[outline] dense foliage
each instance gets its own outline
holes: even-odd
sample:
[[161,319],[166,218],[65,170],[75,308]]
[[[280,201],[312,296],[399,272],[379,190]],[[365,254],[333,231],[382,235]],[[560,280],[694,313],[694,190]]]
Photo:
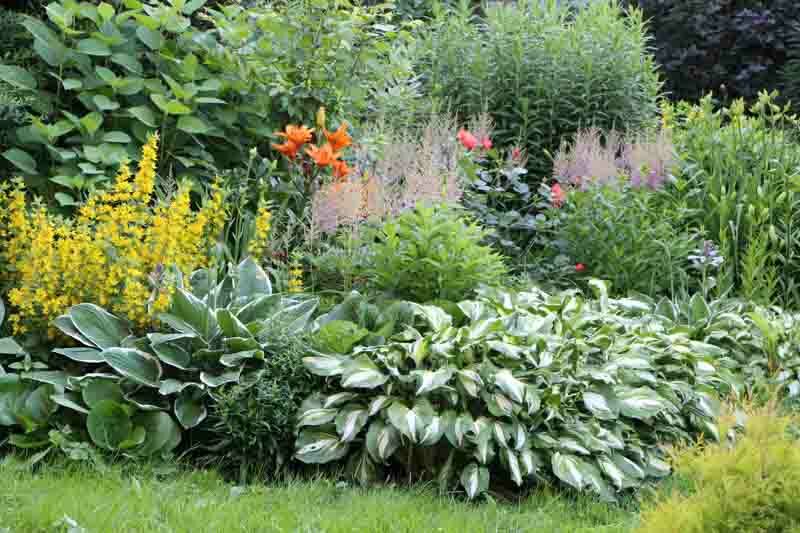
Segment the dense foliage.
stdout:
[[796,441],[796,419],[765,411],[750,413],[744,424],[744,434],[737,438],[736,447],[720,444],[688,449],[676,457],[677,476],[681,484],[688,487],[686,491],[673,490],[645,511],[643,521],[638,531],[642,533],[672,532],[676,531],[717,533],[739,531],[795,531],[800,525],[800,511],[796,504],[800,491],[800,449]]
[[308,463],[326,463],[350,456],[350,471],[361,481],[379,480],[378,469],[389,465],[401,468],[410,478],[437,477],[443,488],[459,479],[470,498],[487,491],[490,478],[521,485],[528,480],[555,480],[573,488],[593,491],[605,498],[670,472],[659,451],[659,443],[674,442],[700,432],[715,439],[716,389],[722,385],[714,357],[719,349],[667,328],[664,323],[654,319],[650,305],[635,300],[610,300],[602,283],[594,283],[599,298],[591,301],[571,292],[552,296],[536,290],[517,294],[489,290],[476,300],[459,302],[455,316],[441,308],[410,303],[403,329],[382,341],[355,324],[340,321],[359,316],[336,308],[331,312],[338,320],[322,326],[341,341],[338,351],[305,358],[309,369],[317,375],[332,377],[336,386],[332,394],[311,396],[304,404],[297,423],[302,429],[297,441],[297,458]]
[[445,106],[465,118],[487,111],[494,119],[496,141],[501,146],[519,145],[527,149],[531,182],[548,173],[551,165],[547,151],[554,153],[564,137],[572,136],[579,128],[595,125],[602,128],[637,129],[651,124],[657,112],[656,99],[661,87],[648,48],[641,12],[634,12],[624,19],[616,2],[602,0],[591,4],[574,15],[568,4],[530,1],[497,4],[487,8],[485,16],[476,21],[467,9],[446,12],[434,21],[422,44],[421,68],[427,90]]
[[664,74],[666,91],[674,99],[697,99],[711,91],[724,98],[755,98],[759,91],[777,88],[790,44],[800,38],[800,6],[793,0],[626,0],[628,5],[638,6],[649,21],[648,27],[654,37],[655,56]]
[[394,297],[423,303],[439,299],[457,301],[467,297],[481,285],[498,285],[507,272],[501,256],[490,248],[480,243],[486,232],[476,223],[463,219],[458,212],[443,206],[421,206],[386,222],[376,232],[367,234],[371,242],[366,247],[366,276],[373,287]]

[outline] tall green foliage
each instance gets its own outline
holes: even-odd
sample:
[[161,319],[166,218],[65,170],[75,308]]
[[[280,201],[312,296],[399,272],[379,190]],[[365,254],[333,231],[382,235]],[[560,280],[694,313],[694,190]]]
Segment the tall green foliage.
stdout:
[[741,291],[743,296],[765,304],[774,302],[787,307],[797,307],[800,303],[800,196],[797,188],[800,177],[800,130],[797,118],[786,108],[774,103],[774,94],[761,93],[757,102],[748,109],[740,100],[725,108],[716,110],[709,95],[698,104],[665,108],[666,121],[675,121],[673,138],[685,166],[674,190],[681,203],[690,208],[686,223],[705,229],[707,237],[717,242],[725,259],[720,278],[722,290],[734,288]]
[[567,3],[530,1],[493,5],[482,18],[473,17],[467,5],[447,13],[433,21],[424,42],[421,61],[429,93],[464,118],[488,111],[495,121],[495,142],[507,146],[518,144],[527,148],[532,179],[549,173],[550,161],[547,151],[555,152],[563,138],[570,137],[580,128],[594,125],[605,128],[634,129],[650,124],[657,111],[656,100],[661,86],[649,51],[642,14],[635,10],[624,16],[617,3],[603,0],[575,12]]

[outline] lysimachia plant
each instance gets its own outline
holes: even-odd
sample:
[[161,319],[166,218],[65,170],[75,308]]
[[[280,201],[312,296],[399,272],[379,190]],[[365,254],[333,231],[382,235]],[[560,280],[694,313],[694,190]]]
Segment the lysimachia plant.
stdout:
[[350,343],[343,343],[341,353],[320,353],[304,359],[310,371],[335,383],[334,393],[309,397],[298,415],[297,459],[307,463],[326,463],[350,456],[350,467],[359,481],[375,480],[381,466],[402,466],[410,477],[435,476],[445,488],[458,479],[470,499],[488,490],[490,478],[521,485],[529,481],[555,481],[579,490],[590,490],[607,499],[669,472],[659,445],[701,433],[716,438],[717,391],[719,377],[714,363],[720,349],[665,328],[652,315],[652,305],[637,300],[610,300],[603,283],[593,282],[599,296],[590,301],[573,292],[551,296],[536,289],[517,294],[485,289],[477,300],[460,302],[452,315],[437,306],[410,304],[414,321],[379,344],[364,341],[370,338],[356,328]]
[[[191,277],[192,287],[176,287],[169,312],[158,318],[171,329],[135,336],[125,321],[90,303],[76,305],[54,322],[57,328],[84,346],[54,349],[60,361],[50,359],[51,366],[60,365],[64,370],[34,371],[12,376],[29,390],[29,381],[46,383],[54,389],[35,393],[46,397],[49,408],[64,407],[85,424],[92,442],[103,448],[145,455],[167,453],[180,443],[182,430],[195,428],[206,418],[209,395],[220,386],[258,378],[261,362],[270,349],[270,339],[275,331],[298,332],[306,328],[317,305],[316,301],[273,294],[267,274],[250,257],[217,280],[213,269],[196,271]],[[30,433],[43,427],[47,421],[32,427],[24,425],[24,412],[18,412],[3,425],[21,424]],[[41,435],[43,444],[49,440]]]

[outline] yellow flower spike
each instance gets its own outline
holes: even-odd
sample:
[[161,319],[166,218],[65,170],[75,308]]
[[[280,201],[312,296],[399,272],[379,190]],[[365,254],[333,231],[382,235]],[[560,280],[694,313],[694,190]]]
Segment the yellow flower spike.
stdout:
[[249,244],[249,250],[251,255],[256,259],[262,257],[268,246],[269,232],[271,228],[271,221],[272,215],[267,206],[261,201],[254,221],[255,227],[254,235]]
[[326,110],[324,106],[321,106],[316,114],[316,125],[321,131],[326,127]]

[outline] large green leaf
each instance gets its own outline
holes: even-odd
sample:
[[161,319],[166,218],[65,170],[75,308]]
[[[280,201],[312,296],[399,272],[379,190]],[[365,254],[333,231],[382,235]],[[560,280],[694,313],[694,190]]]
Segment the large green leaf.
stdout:
[[195,116],[186,115],[179,118],[177,124],[177,128],[185,132],[192,134],[204,134],[211,131],[212,127],[200,118]]
[[133,431],[133,425],[127,411],[119,403],[109,400],[104,400],[95,405],[91,410],[87,419],[87,428],[92,441],[97,445],[106,449],[115,450],[130,437]]
[[646,387],[641,387],[635,389],[619,388],[615,391],[618,399],[620,411],[623,415],[633,418],[640,419],[648,419],[669,408],[668,402],[653,390]]
[[94,304],[84,303],[70,307],[69,314],[72,322],[79,332],[95,346],[104,349],[120,346],[123,340],[131,334],[130,330],[125,322]]
[[484,493],[488,490],[490,477],[489,470],[474,463],[469,463],[462,471],[460,479],[461,483],[465,490],[469,499],[473,499],[477,496]]
[[78,347],[76,348],[58,348],[53,350],[54,353],[64,356],[71,360],[83,363],[102,363],[106,361],[102,354],[101,350],[89,347]]
[[349,442],[353,441],[366,424],[368,417],[367,409],[357,405],[349,405],[342,409],[336,417],[335,423],[342,442]]
[[359,388],[372,389],[384,384],[390,378],[382,373],[369,357],[362,355],[356,359],[352,359],[345,364],[342,374],[342,386],[346,388]]
[[95,378],[87,381],[83,386],[81,391],[83,402],[91,409],[101,402],[108,400],[118,403],[123,403],[123,393],[121,387],[116,381],[105,379]]
[[17,168],[30,175],[36,175],[38,172],[36,166],[36,161],[26,152],[17,148],[12,148],[3,152],[3,157],[13,164]]
[[159,383],[162,373],[161,367],[157,359],[149,354],[136,349],[126,348],[111,348],[103,351],[102,354],[107,364],[113,368],[124,377],[142,385],[155,388],[159,388]]
[[169,452],[180,442],[181,436],[181,432],[180,428],[167,413],[159,411],[139,413],[133,421],[136,426],[143,427],[146,432],[144,442],[136,449],[136,453],[140,455],[147,456]]
[[370,425],[366,438],[366,444],[368,452],[375,461],[381,463],[386,463],[399,447],[401,443],[401,439],[400,434],[395,427],[386,424],[380,420],[375,420]]
[[268,275],[252,257],[249,256],[237,266],[237,273],[238,281],[235,296],[240,305],[251,301],[257,297],[272,295],[272,287]]
[[416,393],[417,397],[431,392],[446,386],[452,377],[453,375],[453,369],[449,368],[442,368],[435,371],[420,371],[418,375],[419,383]]
[[184,370],[188,369],[191,365],[191,354],[177,342],[162,342],[154,345],[151,340],[151,347],[161,361],[171,366]]
[[583,402],[585,407],[597,418],[603,420],[615,420],[619,415],[619,406],[616,398],[608,391],[606,395],[588,391],[583,394]]
[[175,402],[174,411],[179,423],[186,429],[190,429],[200,424],[207,417],[207,409],[203,400],[206,392],[197,386],[192,386],[184,389],[180,392]]
[[11,85],[20,89],[32,91],[37,88],[37,81],[28,71],[22,68],[14,66],[0,64],[0,79]]
[[522,404],[525,396],[525,384],[514,377],[509,369],[502,369],[495,374],[495,385],[513,401],[518,404]]
[[6,337],[4,338],[0,338],[0,355],[11,355],[16,356],[24,354],[24,349],[11,337]]
[[585,474],[582,468],[584,463],[577,457],[572,455],[555,452],[551,459],[553,474],[562,481],[576,489],[581,490],[587,482]]
[[213,311],[202,301],[186,290],[178,288],[173,296],[170,312],[159,315],[162,320],[177,331],[189,334],[194,334],[206,340],[210,339],[218,332],[218,325]]
[[354,323],[349,321],[339,320],[333,320],[324,324],[315,335],[315,341],[321,350],[342,354],[346,354],[350,352],[355,344],[368,336],[370,332]]
[[323,464],[340,459],[346,455],[349,449],[349,444],[340,441],[337,435],[333,435],[322,431],[312,430],[303,430],[298,437],[296,444],[296,448],[295,457],[302,462],[309,464]]

